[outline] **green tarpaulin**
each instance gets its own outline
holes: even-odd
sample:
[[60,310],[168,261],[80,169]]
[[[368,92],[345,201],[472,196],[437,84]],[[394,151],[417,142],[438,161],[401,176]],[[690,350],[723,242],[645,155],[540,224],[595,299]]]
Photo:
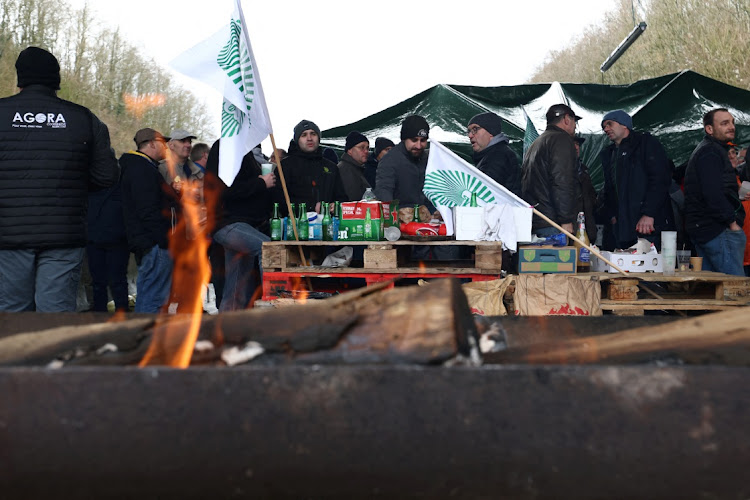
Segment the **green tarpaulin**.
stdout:
[[401,124],[404,117],[413,114],[423,115],[431,125],[430,138],[439,141],[470,162],[472,153],[466,130],[469,119],[477,113],[492,111],[504,118],[503,132],[510,137],[512,147],[521,158],[526,123],[524,109],[540,133],[546,127],[545,112],[553,104],[567,102],[582,118],[577,131],[587,139],[582,150],[584,163],[588,165],[595,184],[600,185],[602,181],[599,152],[610,143],[600,126],[602,116],[613,109],[623,109],[632,116],[635,130],[648,131],[660,139],[671,159],[678,165],[686,161],[703,136],[702,115],[714,107],[728,107],[737,122],[737,140],[742,145],[749,139],[750,109],[750,92],[720,82],[691,71],[685,71],[627,85],[576,84],[558,83],[495,87],[483,87],[440,84],[391,107],[353,123],[322,131],[322,144],[341,150],[348,132],[355,130],[365,133],[373,146],[375,137],[386,136],[398,144]]

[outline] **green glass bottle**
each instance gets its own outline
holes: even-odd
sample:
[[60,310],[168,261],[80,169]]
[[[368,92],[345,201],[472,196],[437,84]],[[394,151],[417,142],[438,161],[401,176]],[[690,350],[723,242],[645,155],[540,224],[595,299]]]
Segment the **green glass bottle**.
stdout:
[[293,228],[292,215],[296,213],[296,203],[291,203],[292,212],[290,214],[287,218],[287,222],[285,234],[285,240],[291,241],[295,240],[295,237]]
[[414,216],[413,221],[416,222],[420,222],[419,211],[419,205],[414,204]]
[[372,220],[371,215],[371,208],[366,208],[366,214],[364,222],[364,240],[373,240]]
[[273,218],[270,220],[271,238],[272,241],[278,241],[282,239],[282,225],[281,220],[279,217],[279,207],[278,203],[274,203]]
[[322,202],[321,207],[323,214],[321,225],[322,235],[322,239],[326,241],[333,241],[333,225],[331,220],[329,206],[326,202]]
[[306,203],[300,203],[300,211],[298,221],[298,229],[299,237],[300,241],[305,241],[309,239],[309,224],[308,220],[307,215]]
[[478,207],[477,201],[477,197],[476,192],[472,192],[471,195],[470,207]]
[[334,205],[334,213],[332,221],[332,231],[333,241],[337,241],[339,238],[339,233],[341,217],[341,207],[340,202],[336,201]]

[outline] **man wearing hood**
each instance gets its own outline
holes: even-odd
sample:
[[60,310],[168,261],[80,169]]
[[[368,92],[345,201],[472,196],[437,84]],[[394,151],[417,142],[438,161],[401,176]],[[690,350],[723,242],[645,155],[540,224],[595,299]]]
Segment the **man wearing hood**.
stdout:
[[476,115],[468,123],[468,135],[473,151],[473,161],[478,169],[515,194],[521,197],[521,171],[517,156],[509,147],[509,139],[502,131],[502,118],[496,114],[491,112],[487,112]]
[[[323,157],[323,150],[320,146],[320,128],[310,120],[303,120],[294,127],[294,138],[290,143],[287,157],[281,162],[291,203],[306,203],[308,210],[318,210],[320,201],[348,201],[347,196],[343,186],[337,165]],[[280,178],[276,178],[275,186],[274,201],[279,201],[282,214],[287,215],[287,207],[284,201]],[[275,170],[275,176],[280,175]]]
[[339,172],[349,201],[356,201],[361,200],[366,189],[372,187],[365,177],[364,165],[367,160],[369,149],[369,141],[364,135],[356,131],[347,134],[345,146],[345,152],[338,164]]

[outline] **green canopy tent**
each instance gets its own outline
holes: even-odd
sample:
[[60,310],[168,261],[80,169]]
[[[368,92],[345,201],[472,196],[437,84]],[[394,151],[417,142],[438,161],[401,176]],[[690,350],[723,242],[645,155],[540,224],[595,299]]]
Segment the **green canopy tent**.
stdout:
[[431,125],[430,138],[439,141],[470,162],[472,152],[466,132],[469,119],[477,113],[492,111],[504,118],[503,132],[511,139],[511,148],[521,157],[526,121],[524,109],[540,133],[546,127],[545,112],[553,104],[566,102],[583,118],[579,123],[579,133],[587,139],[582,150],[584,164],[588,165],[595,185],[600,186],[603,181],[599,153],[610,142],[600,129],[602,116],[613,109],[623,109],[632,116],[635,130],[650,132],[661,140],[670,158],[678,165],[686,161],[703,136],[702,115],[714,107],[726,107],[734,116],[737,123],[737,140],[743,143],[750,128],[750,92],[720,82],[691,71],[686,71],[624,85],[576,84],[558,83],[495,87],[483,87],[439,84],[400,103],[353,123],[322,131],[322,144],[342,151],[347,133],[356,129],[366,135],[373,145],[375,137],[384,136],[398,143],[401,123],[407,115],[418,114],[424,116]]

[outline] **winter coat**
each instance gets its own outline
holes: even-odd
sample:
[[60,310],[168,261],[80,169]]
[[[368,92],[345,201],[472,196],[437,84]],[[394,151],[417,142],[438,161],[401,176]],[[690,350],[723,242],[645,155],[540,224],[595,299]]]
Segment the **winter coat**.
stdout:
[[685,195],[685,216],[686,230],[692,241],[701,244],[709,242],[725,230],[733,221],[742,227],[745,219],[745,211],[739,199],[736,173],[728,158],[728,147],[707,134],[691,155],[685,175],[684,187]]
[[252,151],[243,157],[240,169],[231,186],[227,187],[225,183],[218,177],[218,169],[220,145],[220,141],[216,141],[212,147],[206,164],[207,179],[216,179],[220,200],[217,210],[217,220],[214,228],[214,232],[227,225],[238,222],[246,223],[263,232],[269,233],[269,221],[273,213],[273,194],[272,189],[267,188],[264,180],[259,176],[263,173]]
[[[576,223],[577,213],[581,210],[581,189],[577,171],[577,160],[573,138],[565,131],[553,125],[548,125],[544,133],[533,142],[528,150],[522,166],[522,187],[523,199],[558,224]],[[547,222],[535,215],[532,222],[532,229],[535,230],[551,226]]]
[[174,190],[165,181],[158,169],[158,164],[143,153],[131,151],[122,155],[119,161],[122,171],[122,193],[123,211],[129,247],[139,261],[155,244],[164,249],[168,248],[168,236],[173,230],[176,224],[176,216],[178,209],[178,197]]
[[[291,202],[298,204],[304,202],[309,210],[313,210],[317,202],[344,201],[348,200],[339,172],[337,165],[329,160],[322,157],[322,147],[311,153],[305,153],[299,147],[296,141],[290,141],[288,156],[282,160],[282,166],[287,188]],[[280,203],[282,215],[287,215],[287,209],[283,194],[279,172],[275,171],[277,177],[274,192],[274,201]]]
[[83,247],[87,244],[86,219],[89,190],[110,187],[119,179],[119,170],[114,154],[111,149],[108,129],[91,111],[84,107],[58,98],[53,90],[40,84],[24,87],[20,93],[0,100],[0,249],[41,249],[75,247]]
[[379,200],[386,201],[399,200],[401,207],[411,206],[418,204],[431,207],[426,197],[422,191],[425,180],[425,174],[428,157],[428,152],[424,151],[420,158],[415,158],[407,151],[403,140],[387,153],[380,161],[377,171],[375,194]]
[[625,248],[636,242],[638,238],[647,236],[636,233],[636,227],[641,217],[645,215],[654,218],[655,237],[665,230],[675,230],[675,223],[669,193],[672,175],[671,164],[660,142],[650,134],[631,131],[628,137],[622,140],[619,146],[612,143],[600,153],[605,184],[602,201],[604,206],[603,214],[608,222],[614,216],[617,221],[614,228],[615,239],[618,247]]
[[340,175],[347,197],[347,201],[356,201],[361,200],[366,189],[372,187],[365,177],[364,165],[358,165],[348,153],[344,153],[338,165]]
[[473,161],[478,169],[515,194],[520,197],[521,195],[521,171],[517,156],[509,147],[509,140],[504,134],[500,134],[492,139],[489,145],[484,149],[473,154]]
[[88,243],[101,247],[127,246],[127,239],[123,211],[121,182],[119,179],[116,184],[108,188],[94,191],[90,193],[87,219],[88,233]]

